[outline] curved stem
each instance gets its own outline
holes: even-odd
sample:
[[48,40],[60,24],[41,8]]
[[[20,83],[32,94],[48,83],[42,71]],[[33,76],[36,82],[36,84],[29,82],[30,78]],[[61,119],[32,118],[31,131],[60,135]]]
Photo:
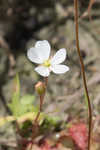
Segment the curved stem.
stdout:
[[78,0],[74,0],[74,4],[75,14],[75,24],[76,38],[76,43],[77,51],[79,56],[81,68],[81,70],[83,81],[85,91],[88,103],[88,113],[89,117],[88,115],[89,121],[89,125],[88,140],[88,150],[90,150],[91,139],[92,125],[92,112],[90,100],[88,92],[86,79],[85,75],[85,71],[82,57],[80,51],[79,43],[79,39],[78,30],[79,32],[78,25]]

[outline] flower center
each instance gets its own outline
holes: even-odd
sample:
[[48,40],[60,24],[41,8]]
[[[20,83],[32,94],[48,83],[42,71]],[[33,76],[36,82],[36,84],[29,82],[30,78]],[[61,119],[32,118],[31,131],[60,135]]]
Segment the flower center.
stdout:
[[50,61],[51,60],[47,60],[42,64],[46,67],[50,67],[51,66]]

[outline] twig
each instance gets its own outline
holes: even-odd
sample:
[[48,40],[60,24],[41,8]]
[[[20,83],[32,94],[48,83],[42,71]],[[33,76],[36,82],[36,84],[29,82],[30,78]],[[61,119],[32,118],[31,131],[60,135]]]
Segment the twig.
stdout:
[[88,150],[90,150],[91,139],[92,125],[92,112],[90,100],[88,92],[86,79],[85,75],[85,71],[82,57],[80,51],[79,43],[78,30],[79,32],[78,27],[78,0],[74,0],[74,5],[75,13],[74,18],[75,16],[75,24],[76,38],[76,43],[77,51],[79,56],[81,68],[81,70],[83,81],[85,91],[88,102],[88,110],[89,118],[88,116],[89,120],[89,125],[88,140]]

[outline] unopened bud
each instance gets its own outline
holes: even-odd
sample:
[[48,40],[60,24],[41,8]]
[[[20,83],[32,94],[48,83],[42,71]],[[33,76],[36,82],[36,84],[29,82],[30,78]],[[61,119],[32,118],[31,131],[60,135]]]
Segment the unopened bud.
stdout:
[[45,93],[45,88],[46,88],[44,83],[39,81],[35,86],[35,89],[39,95],[41,95]]

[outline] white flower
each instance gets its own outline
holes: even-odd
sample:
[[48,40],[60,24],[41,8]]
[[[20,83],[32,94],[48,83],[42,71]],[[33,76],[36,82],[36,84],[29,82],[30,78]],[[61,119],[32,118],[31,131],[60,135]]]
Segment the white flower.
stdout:
[[65,65],[59,64],[62,63],[66,58],[66,49],[63,48],[56,52],[56,53],[50,60],[50,54],[51,48],[49,42],[45,40],[41,41],[36,42],[35,47],[30,48],[27,53],[27,55],[30,61],[34,62],[35,63],[39,64],[39,66],[35,68],[35,71],[40,74],[40,75],[45,77],[49,76],[51,71],[52,71],[57,74],[61,74],[67,72],[69,69],[69,67]]

